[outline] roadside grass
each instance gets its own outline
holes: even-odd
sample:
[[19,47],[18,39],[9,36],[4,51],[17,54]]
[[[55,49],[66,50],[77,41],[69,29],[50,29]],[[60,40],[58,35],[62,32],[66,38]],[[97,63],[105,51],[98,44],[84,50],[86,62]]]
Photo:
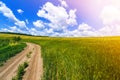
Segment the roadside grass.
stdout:
[[19,42],[15,41],[15,43],[12,39],[11,37],[11,39],[3,38],[4,39],[0,39],[0,66],[3,66],[6,61],[17,54],[21,51],[26,47],[26,44],[24,43]]
[[9,44],[10,40],[8,39],[0,39],[0,50],[1,48],[2,47],[7,46]]
[[33,52],[29,52],[26,56],[28,58],[30,58],[32,53]]
[[23,76],[25,72],[25,70],[28,66],[29,65],[28,62],[24,62],[23,64],[19,65],[17,73],[17,75],[11,79],[14,80],[22,80],[23,78]]
[[4,63],[5,62],[9,59],[17,54],[21,51],[26,47],[26,44],[25,43],[21,43],[13,46],[10,46],[10,45],[5,48],[1,49],[0,52],[0,65],[1,67]]

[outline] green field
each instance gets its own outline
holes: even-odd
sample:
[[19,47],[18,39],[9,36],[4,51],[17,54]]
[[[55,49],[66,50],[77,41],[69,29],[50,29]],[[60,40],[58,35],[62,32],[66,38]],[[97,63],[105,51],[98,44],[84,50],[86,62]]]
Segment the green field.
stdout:
[[44,66],[44,71],[43,80],[120,80],[120,37],[111,37],[93,38],[59,38],[39,37],[21,36],[24,42],[31,42],[39,44],[42,48],[42,54]]
[[120,80],[120,39],[101,38],[96,38],[72,39],[65,39],[66,38],[62,39],[44,40],[38,40],[33,42],[40,44],[42,47],[42,54],[44,61],[44,76],[43,80]]
[[4,66],[2,65],[9,59],[17,54],[21,51],[26,47],[26,44],[24,43],[14,41],[14,38],[12,37],[9,39],[6,38],[2,39],[0,37],[0,66]]

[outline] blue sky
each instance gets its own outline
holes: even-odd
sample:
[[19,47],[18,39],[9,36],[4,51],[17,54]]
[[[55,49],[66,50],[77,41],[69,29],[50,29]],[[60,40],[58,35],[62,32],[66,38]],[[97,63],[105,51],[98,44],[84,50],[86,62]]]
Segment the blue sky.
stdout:
[[120,23],[119,25],[120,19],[120,1],[118,0],[105,0],[107,1],[101,0],[81,0],[74,2],[76,1],[70,0],[19,0],[13,1],[7,0],[3,0],[1,1],[0,2],[0,32],[14,32],[30,34],[34,35],[53,36],[60,36],[71,37],[90,36],[107,36],[120,35]]

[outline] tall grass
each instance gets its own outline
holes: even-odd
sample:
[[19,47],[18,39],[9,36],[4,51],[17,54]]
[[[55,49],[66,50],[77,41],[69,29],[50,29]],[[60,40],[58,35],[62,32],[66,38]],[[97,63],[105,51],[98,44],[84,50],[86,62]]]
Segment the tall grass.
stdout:
[[[27,44],[18,42],[17,43],[13,41],[11,40],[13,39],[0,39],[0,66],[2,66],[4,62],[5,62],[10,58],[14,56],[18,53],[23,50],[26,45]],[[11,41],[12,41],[12,42],[11,43]]]
[[0,39],[0,49],[5,46],[9,45],[10,40],[8,39]]
[[27,45],[24,43],[20,44],[10,46],[10,45],[0,50],[0,66],[2,66],[4,62],[5,62],[10,58],[14,56],[24,49],[24,47]]
[[24,62],[23,64],[19,65],[17,73],[18,74],[11,79],[13,80],[23,80],[23,76],[25,73],[25,69],[29,66],[28,62]]
[[118,39],[109,39],[99,38],[101,39],[94,38],[89,39],[85,38],[86,39],[63,39],[57,40],[59,39],[48,40],[44,40],[32,41],[39,44],[42,46],[42,53],[44,64],[44,73],[43,80],[120,80],[120,40]]
[[53,38],[45,37],[47,38],[37,37],[33,37],[23,36],[21,37],[25,39],[23,41],[33,42],[39,44],[42,48],[42,54],[44,65],[44,69],[43,80],[120,80],[120,37],[112,37],[94,38]]

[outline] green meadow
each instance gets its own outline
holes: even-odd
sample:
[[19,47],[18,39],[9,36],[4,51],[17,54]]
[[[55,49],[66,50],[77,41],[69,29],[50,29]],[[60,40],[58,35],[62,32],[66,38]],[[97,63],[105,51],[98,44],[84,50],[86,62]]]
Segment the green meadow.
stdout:
[[18,41],[20,40],[16,40],[20,38],[19,37],[17,38],[18,37],[4,38],[3,36],[1,37],[0,38],[0,66],[3,66],[6,61],[20,52],[26,47],[26,44],[21,42]]
[[[43,65],[44,69],[43,80],[120,80],[120,37],[112,37],[86,38],[62,38],[46,37],[42,37],[26,36],[22,35],[21,37],[23,42],[32,42],[40,45],[41,47],[43,60],[44,66]],[[10,38],[14,36],[18,36],[19,35],[14,35],[13,35],[4,34],[0,35],[1,38],[5,35],[4,37],[8,38],[8,37]]]

